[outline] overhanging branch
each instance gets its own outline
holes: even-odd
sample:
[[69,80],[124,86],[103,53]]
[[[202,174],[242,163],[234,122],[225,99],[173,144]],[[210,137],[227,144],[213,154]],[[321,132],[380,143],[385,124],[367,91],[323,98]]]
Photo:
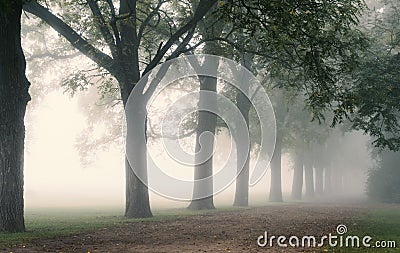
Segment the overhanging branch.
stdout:
[[23,6],[24,10],[40,18],[44,21],[54,29],[68,41],[72,44],[73,47],[77,49],[100,66],[101,67],[108,70],[111,74],[115,74],[116,72],[113,59],[108,55],[96,48],[83,38],[74,30],[67,24],[58,17],[52,13],[46,8],[35,1],[30,1]]

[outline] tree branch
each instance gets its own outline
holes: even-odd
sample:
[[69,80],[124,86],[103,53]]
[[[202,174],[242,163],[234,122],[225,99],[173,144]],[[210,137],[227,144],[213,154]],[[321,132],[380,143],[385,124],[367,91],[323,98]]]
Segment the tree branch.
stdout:
[[112,54],[115,59],[117,51],[113,35],[111,33],[107,25],[103,15],[98,5],[96,0],[88,0],[88,4],[92,12],[93,16],[96,21],[96,24],[100,31],[105,41],[109,47]]
[[143,34],[143,33],[146,28],[149,24],[151,20],[154,16],[158,14],[158,12],[162,5],[162,4],[166,2],[162,0],[159,0],[157,6],[150,12],[142,23],[139,28],[138,34],[137,38],[138,36],[139,44]]
[[199,4],[198,5],[193,18],[185,25],[175,32],[165,44],[159,51],[151,61],[149,65],[144,69],[143,75],[144,75],[155,67],[162,59],[167,52],[175,43],[179,38],[190,30],[196,27],[197,24],[213,6],[217,1],[218,0],[200,0]]
[[65,55],[61,55],[49,52],[46,52],[38,54],[32,54],[26,53],[28,54],[26,58],[27,61],[31,61],[35,59],[46,58],[50,58],[56,60],[70,59],[76,57],[80,55],[80,54],[77,50],[76,52],[69,54]]
[[53,14],[46,8],[41,5],[35,1],[30,1],[23,6],[24,10],[40,18],[44,21],[54,29],[68,41],[72,44],[73,47],[77,49],[100,66],[101,67],[108,70],[111,74],[115,74],[116,72],[113,59],[108,55],[96,48],[83,38],[67,24],[59,18]]
[[116,15],[115,7],[112,1],[113,0],[106,0],[109,6],[111,13],[111,17],[110,24],[112,28],[114,35],[115,41],[117,48],[118,52],[118,56],[120,56],[121,52],[121,40],[119,30],[116,23],[118,19]]

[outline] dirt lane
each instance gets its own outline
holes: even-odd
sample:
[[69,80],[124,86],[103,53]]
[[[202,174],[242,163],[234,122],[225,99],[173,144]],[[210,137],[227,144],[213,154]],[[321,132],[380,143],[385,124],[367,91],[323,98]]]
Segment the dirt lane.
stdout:
[[307,235],[312,235],[318,238],[329,233],[335,233],[337,224],[346,224],[350,234],[352,225],[351,217],[367,212],[369,207],[364,205],[351,205],[291,204],[255,208],[236,211],[218,212],[208,214],[191,216],[164,221],[124,222],[114,227],[108,227],[77,235],[30,242],[25,248],[8,249],[4,252],[301,252],[307,249],[297,248],[259,247],[256,239],[266,231],[271,235],[283,235],[289,237],[293,235],[300,237]]

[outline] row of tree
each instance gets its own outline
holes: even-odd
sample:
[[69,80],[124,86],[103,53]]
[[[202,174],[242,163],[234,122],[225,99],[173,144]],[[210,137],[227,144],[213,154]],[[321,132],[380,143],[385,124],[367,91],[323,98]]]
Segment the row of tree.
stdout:
[[[398,105],[394,102],[398,95],[398,85],[394,84],[387,89],[374,89],[368,85],[382,85],[374,81],[374,76],[382,76],[378,70],[371,71],[370,67],[382,68],[393,77],[397,75],[392,67],[396,59],[396,53],[384,54],[384,65],[380,57],[373,55],[376,65],[369,64],[373,41],[359,26],[359,19],[366,8],[362,0],[351,1],[335,0],[298,2],[292,1],[232,0],[228,1],[206,0],[179,1],[169,0],[138,1],[134,0],[89,0],[83,3],[72,1],[33,1],[26,2],[9,0],[0,6],[0,46],[0,78],[0,127],[0,181],[0,231],[23,231],[23,183],[24,115],[29,96],[28,91],[29,83],[25,77],[25,60],[22,52],[20,38],[21,8],[39,18],[60,34],[73,47],[95,63],[105,80],[112,76],[112,82],[102,83],[102,89],[114,92],[116,86],[121,103],[126,106],[130,94],[140,79],[161,63],[184,54],[208,53],[229,57],[241,62],[256,75],[269,81],[269,87],[276,95],[275,101],[277,125],[276,149],[271,162],[271,182],[270,201],[281,201],[281,153],[286,124],[289,109],[284,97],[302,97],[305,101],[305,107],[312,112],[310,120],[324,121],[328,110],[333,125],[343,122],[345,118],[350,118],[356,127],[372,135],[376,145],[395,149],[399,147],[397,116]],[[136,141],[128,144],[134,146],[134,163],[126,161],[126,217],[151,217],[148,188],[133,171],[147,174],[146,147],[146,126],[138,124],[133,127]],[[235,205],[248,205],[248,162],[238,177]],[[217,124],[217,116],[204,112],[199,112],[196,136],[197,148],[199,136],[205,131],[214,132]],[[153,90],[143,87],[135,104],[137,115],[146,114],[147,100]],[[212,175],[212,156],[209,161],[195,168],[195,178],[200,179]],[[237,93],[236,102],[245,118],[249,117],[252,108],[241,93]],[[200,77],[200,90],[216,92],[216,79]],[[191,202],[190,208],[213,208],[212,197]],[[305,159],[305,169],[309,176],[311,160]],[[206,189],[194,187],[194,196]],[[299,146],[304,145],[304,138],[295,136],[299,140]],[[212,150],[213,140],[206,145]],[[238,149],[238,155],[247,151]],[[384,96],[389,95],[389,101]]]

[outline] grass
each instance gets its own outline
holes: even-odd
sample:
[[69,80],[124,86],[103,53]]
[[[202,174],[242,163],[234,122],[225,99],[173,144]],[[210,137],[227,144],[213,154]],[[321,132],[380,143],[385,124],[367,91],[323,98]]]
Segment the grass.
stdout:
[[[145,219],[127,219],[122,216],[122,211],[118,209],[85,210],[79,209],[57,209],[47,210],[43,209],[29,210],[26,213],[26,226],[27,232],[11,234],[6,233],[0,234],[0,249],[17,246],[21,246],[33,240],[40,239],[49,239],[64,236],[73,235],[97,229],[115,226],[120,226],[128,222],[157,222],[177,219],[191,215],[202,215],[225,211],[234,211],[241,210],[244,208],[224,207],[219,207],[215,210],[193,211],[184,208],[172,209],[161,209],[153,211],[154,217]],[[347,224],[349,230],[346,235],[357,235],[361,238],[366,235],[371,236],[375,240],[396,241],[398,248],[394,249],[359,248],[327,248],[326,251],[333,252],[341,252],[345,253],[350,252],[399,252],[400,240],[400,208],[392,208],[374,209],[363,215],[354,218],[352,224]]]
[[122,211],[117,209],[102,209],[101,211],[90,209],[85,210],[79,209],[32,209],[27,211],[25,217],[26,233],[0,233],[0,249],[10,247],[21,246],[33,240],[40,239],[49,239],[64,236],[73,235],[93,230],[114,226],[119,226],[124,223],[137,222],[157,222],[177,219],[191,215],[201,215],[225,211],[241,210],[243,208],[224,207],[213,210],[206,210],[194,211],[183,208],[175,209],[166,209],[154,210],[152,218],[134,219],[128,219],[122,216]]
[[368,235],[372,237],[371,245],[374,245],[374,242],[378,241],[395,241],[397,248],[368,248],[362,247],[358,249],[354,248],[330,248],[329,251],[332,252],[341,252],[345,253],[350,252],[383,252],[400,252],[400,208],[389,208],[385,209],[372,210],[368,212],[368,214],[358,217],[354,218],[354,224],[351,228],[346,235],[356,235],[361,238]]
[[72,210],[61,210],[56,209],[52,210],[40,210],[30,211],[25,215],[26,233],[3,233],[0,237],[0,248],[4,248],[12,246],[21,245],[35,239],[39,239],[54,238],[58,236],[70,235],[85,231],[103,227],[112,226],[122,222],[122,217],[119,217],[116,212],[108,212],[105,214],[99,214],[98,212],[86,210],[82,211]]

